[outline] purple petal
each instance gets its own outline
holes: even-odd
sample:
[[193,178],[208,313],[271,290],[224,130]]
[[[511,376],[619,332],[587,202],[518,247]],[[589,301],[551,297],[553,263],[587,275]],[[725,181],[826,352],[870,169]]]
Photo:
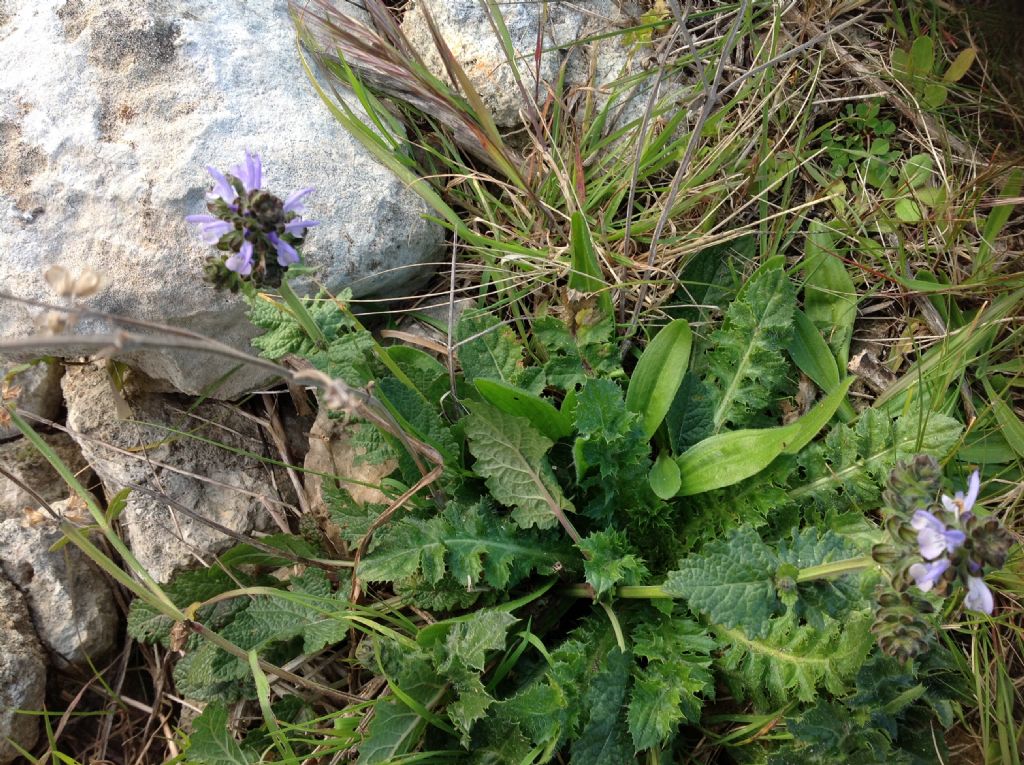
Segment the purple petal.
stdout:
[[295,212],[300,213],[304,211],[304,204],[302,201],[305,197],[314,191],[315,187],[309,187],[304,189],[294,192],[286,199],[283,208],[284,212]]
[[206,166],[206,170],[215,181],[213,192],[209,196],[221,199],[230,205],[237,197],[237,192],[227,179],[217,168],[210,166]]
[[942,495],[941,500],[944,509],[955,516],[959,518],[960,508],[960,504],[958,504],[962,499],[962,493],[957,493],[956,497],[952,498],[946,495]]
[[193,215],[189,215],[185,217],[186,222],[193,224],[200,224],[211,223],[221,220],[212,214],[195,214]]
[[929,529],[936,532],[944,532],[946,528],[945,524],[930,512],[923,510],[917,510],[912,517],[911,526],[916,530],[921,531],[925,529]]
[[250,276],[253,266],[252,262],[253,246],[252,242],[245,240],[239,252],[234,254],[226,260],[225,264],[228,269],[237,273],[242,276]]
[[929,563],[918,563],[911,566],[907,571],[915,581],[916,586],[924,592],[930,591],[937,581],[945,572],[949,568],[950,564],[948,560],[944,559]]
[[980,577],[968,576],[968,592],[964,600],[964,605],[967,609],[991,615],[994,608],[994,598],[992,592]]
[[305,235],[305,229],[320,225],[320,221],[311,220],[295,219],[285,224],[284,229],[285,233],[292,234],[300,237]]
[[963,502],[963,511],[970,511],[977,499],[980,491],[980,473],[976,469],[971,475],[969,479],[967,495]]
[[966,534],[959,530],[953,530],[945,531],[944,536],[946,549],[951,552],[955,551],[958,547],[962,545],[966,539]]
[[229,233],[234,230],[234,226],[230,223],[219,219],[214,222],[207,223],[202,225],[200,233],[205,243],[210,244],[216,244],[224,235]]
[[268,235],[268,239],[275,248],[277,252],[279,265],[286,268],[292,264],[299,262],[299,257],[298,253],[293,246],[279,237],[272,232]]

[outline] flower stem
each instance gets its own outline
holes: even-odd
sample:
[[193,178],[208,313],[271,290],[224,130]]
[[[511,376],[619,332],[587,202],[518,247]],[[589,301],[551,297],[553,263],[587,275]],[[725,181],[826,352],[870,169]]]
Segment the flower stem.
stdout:
[[[817,565],[800,570],[797,579],[798,583],[839,576],[867,569],[877,565],[870,555]],[[647,586],[619,586],[613,590],[614,597],[622,599],[671,599],[677,596],[666,591],[662,586],[649,585]],[[574,584],[563,589],[563,593],[582,598],[594,598],[594,589],[588,584]]]

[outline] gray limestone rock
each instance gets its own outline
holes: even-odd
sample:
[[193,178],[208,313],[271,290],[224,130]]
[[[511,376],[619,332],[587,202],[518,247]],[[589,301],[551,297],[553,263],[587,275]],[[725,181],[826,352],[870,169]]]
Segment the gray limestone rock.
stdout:
[[46,667],[45,656],[33,629],[31,618],[22,595],[15,586],[0,575],[0,765],[5,765],[19,759],[20,755],[8,738],[26,750],[34,746],[39,734],[39,716],[20,714],[19,710],[42,710],[46,684]]
[[[413,287],[424,262],[435,260],[444,237],[439,227],[424,220],[426,205],[381,165],[336,121],[309,83],[298,53],[286,0],[5,0],[0,40],[0,284],[20,297],[55,300],[41,275],[48,266],[60,263],[73,275],[92,268],[104,282],[89,304],[92,308],[191,329],[247,351],[254,333],[239,297],[214,291],[202,280],[205,258],[211,251],[184,221],[186,215],[205,211],[204,196],[211,184],[204,165],[227,169],[241,161],[245,148],[258,152],[263,158],[265,186],[282,195],[309,185],[318,189],[308,200],[307,216],[323,221],[310,235],[304,252],[320,283],[335,292],[349,285],[357,295],[395,295]],[[167,380],[183,392],[198,393],[235,364],[203,353],[139,349],[120,355],[152,377]],[[0,339],[32,333],[39,311],[16,303],[0,307]],[[244,372],[233,377],[217,394],[227,398],[261,381],[262,373]],[[96,332],[107,326],[96,320],[81,322],[79,331]],[[83,350],[63,347],[65,357]]]
[[[39,640],[52,652],[57,663],[67,663],[88,667],[89,661],[99,665],[114,649],[118,628],[118,614],[108,584],[94,564],[75,545],[65,545],[56,551],[50,548],[63,538],[55,520],[44,514],[35,514],[30,517],[0,521],[0,572],[24,594]],[[64,500],[53,505],[54,511],[63,516],[69,502]]]
[[[63,365],[56,361],[40,361],[19,372],[13,374],[15,365],[0,365],[0,380],[6,382],[8,394],[15,402],[18,408],[47,419],[55,419],[59,412],[61,404],[60,378],[63,373]],[[20,431],[12,424],[3,425],[0,421],[0,440],[21,436]]]
[[[93,365],[70,368],[63,379],[69,432],[102,482],[108,497],[132,484],[160,493],[204,518],[242,534],[268,526],[268,511],[281,511],[294,499],[286,476],[242,452],[260,454],[265,450],[257,425],[224,403],[210,402],[198,404],[187,396],[152,392],[138,373],[129,375],[118,398],[113,393],[107,369]],[[212,554],[235,544],[233,539],[158,499],[137,491],[130,493],[120,521],[133,554],[155,579],[166,583],[175,571],[212,560]]]
[[[69,498],[68,486],[46,459],[25,438],[0,444],[0,467],[19,479],[21,483],[35,491],[44,502],[52,503]],[[41,503],[31,493],[14,481],[0,473],[0,521],[10,518],[20,519],[25,517],[27,512],[39,508]],[[87,466],[76,444],[64,433],[42,434],[43,440],[76,474],[86,486],[91,479]]]

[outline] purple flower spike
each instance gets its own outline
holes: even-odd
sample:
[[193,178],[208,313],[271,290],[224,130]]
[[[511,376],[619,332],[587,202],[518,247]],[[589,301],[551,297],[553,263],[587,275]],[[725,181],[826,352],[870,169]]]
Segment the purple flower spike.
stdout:
[[942,559],[937,561],[929,563],[918,563],[909,567],[908,572],[915,581],[916,586],[923,592],[927,592],[931,590],[935,584],[950,566],[950,562],[946,559]]
[[279,238],[276,233],[269,233],[267,237],[270,242],[274,247],[278,255],[278,264],[284,268],[299,261],[299,256],[296,250],[287,242]]
[[286,200],[283,208],[284,212],[295,212],[300,214],[304,212],[305,208],[303,199],[315,190],[313,186],[292,193]]
[[261,188],[262,172],[261,160],[258,153],[251,153],[246,149],[244,163],[235,166],[232,171],[235,176],[241,181],[246,192],[250,193]]
[[968,576],[967,587],[968,585],[968,592],[964,600],[964,605],[967,609],[991,615],[994,608],[994,598],[992,592],[980,577],[972,576]]
[[295,219],[285,224],[284,229],[285,233],[294,235],[300,237],[304,237],[306,229],[321,225],[319,221],[311,220]]
[[221,199],[229,205],[232,205],[237,198],[237,191],[220,171],[216,168],[211,166],[207,166],[206,170],[214,180],[214,190],[208,195],[208,199]]
[[251,241],[245,240],[242,245],[239,252],[234,254],[225,261],[225,265],[228,269],[237,273],[242,276],[247,276],[251,274],[253,266],[252,260],[253,252],[253,245]]
[[215,216],[206,214],[186,216],[186,222],[200,225],[200,234],[204,242],[209,245],[217,244],[221,237],[231,232],[235,227],[229,222],[223,221]]
[[943,495],[941,499],[944,508],[949,512],[953,513],[958,520],[965,514],[972,510],[980,491],[980,473],[976,469],[969,478],[967,495],[965,496],[963,492],[956,492],[953,498]]
[[934,560],[947,551],[951,552],[964,543],[966,537],[963,531],[956,530],[948,530],[944,523],[931,513],[923,510],[917,510],[912,518],[911,525],[918,533],[918,541],[921,555],[927,560]]

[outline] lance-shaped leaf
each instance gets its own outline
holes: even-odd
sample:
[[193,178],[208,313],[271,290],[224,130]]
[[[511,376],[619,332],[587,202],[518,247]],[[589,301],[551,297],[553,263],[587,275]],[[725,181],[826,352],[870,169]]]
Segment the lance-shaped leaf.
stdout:
[[628,410],[640,415],[646,437],[650,439],[668,412],[685,375],[689,359],[692,342],[692,333],[686,320],[678,319],[663,327],[643,352],[631,377],[626,396],[626,406]]

